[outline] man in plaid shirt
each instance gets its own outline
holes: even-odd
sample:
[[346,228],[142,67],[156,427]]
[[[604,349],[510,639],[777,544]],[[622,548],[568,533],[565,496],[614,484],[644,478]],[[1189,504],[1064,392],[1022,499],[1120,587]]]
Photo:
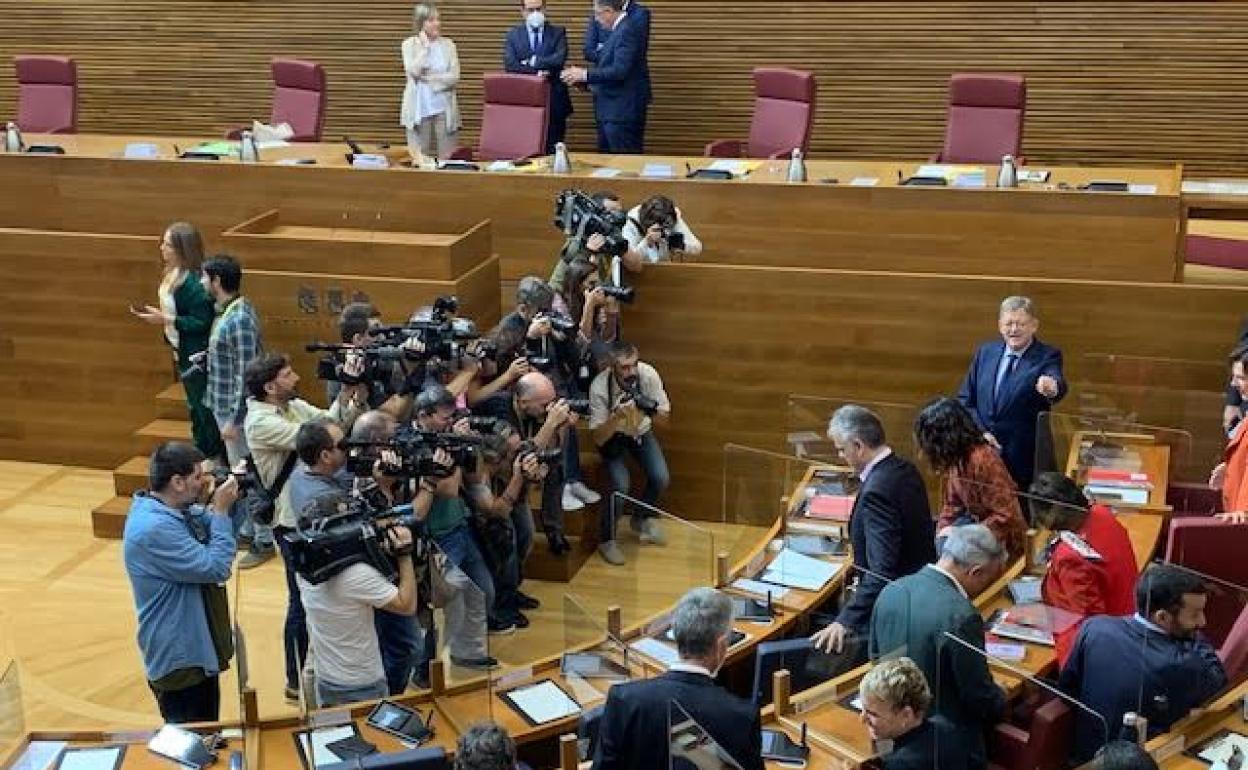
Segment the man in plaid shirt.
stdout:
[[[202,283],[215,302],[218,312],[210,334],[206,360],[208,381],[205,403],[212,411],[225,444],[230,468],[235,467],[249,452],[243,430],[246,394],[244,383],[245,367],[258,357],[263,349],[256,313],[250,302],[240,294],[242,271],[238,261],[228,255],[222,254],[205,261],[202,267]],[[244,520],[238,533],[253,540],[249,552],[239,562],[239,569],[251,568],[271,558],[275,552],[271,526]]]

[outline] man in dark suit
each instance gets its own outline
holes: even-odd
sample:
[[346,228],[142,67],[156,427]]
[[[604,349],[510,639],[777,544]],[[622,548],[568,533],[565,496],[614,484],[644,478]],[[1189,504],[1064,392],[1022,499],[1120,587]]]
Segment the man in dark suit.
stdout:
[[1034,474],[1038,414],[1049,410],[1066,395],[1067,387],[1062,370],[1061,351],[1035,338],[1040,323],[1030,298],[1012,295],[1002,302],[999,315],[999,329],[1002,340],[982,344],[976,351],[958,395],[959,401],[971,411],[989,442],[1000,449],[1004,462],[1020,490],[1028,488]]
[[714,676],[726,658],[732,619],[732,603],[728,596],[712,588],[692,589],[681,599],[673,613],[673,629],[680,661],[658,678],[614,685],[609,691],[602,717],[593,763],[594,770],[655,770],[669,767],[669,708],[675,720],[692,719],[745,770],[762,770],[760,710],[714,684]]
[[984,730],[998,721],[1005,707],[1005,694],[993,681],[984,652],[985,642],[984,621],[970,600],[998,578],[1007,559],[1007,551],[984,525],[976,524],[953,528],[945,541],[939,561],[886,586],[876,602],[871,625],[870,653],[872,657],[903,655],[913,659],[935,691],[932,713],[948,722],[965,743],[971,769],[987,767]]
[[[849,654],[854,660],[843,661],[851,667],[866,661],[866,644],[854,644],[854,640],[865,641],[875,601],[887,583],[915,572],[935,559],[934,528],[923,480],[912,463],[896,455],[886,443],[883,426],[877,415],[862,406],[846,405],[834,412],[828,427],[828,436],[844,459],[860,477],[861,484],[854,503],[849,526],[858,585],[851,600],[842,607],[835,621],[811,637],[815,647],[828,653]],[[845,653],[847,637],[851,642],[851,652]]]
[[[646,119],[645,112],[653,98],[652,87],[648,65],[648,51],[650,39],[651,12],[648,8],[633,0],[626,0],[622,8],[634,22],[634,29],[641,38],[642,76],[645,87],[645,105],[640,123],[641,140],[643,147]],[[611,31],[602,27],[595,18],[595,14],[591,13],[586,30],[583,48],[584,59],[593,64],[598,64],[601,51]],[[600,150],[605,146],[601,128],[599,134],[599,146]]]
[[594,12],[597,22],[610,32],[598,53],[598,60],[594,68],[568,67],[563,71],[562,80],[569,85],[584,83],[590,86],[594,94],[595,117],[598,125],[599,151],[606,153],[642,153],[646,112],[650,96],[646,55],[648,26],[638,17],[624,11],[624,0],[595,0]]
[[1165,732],[1177,721],[1222,690],[1227,684],[1227,676],[1214,648],[1197,633],[1205,624],[1204,609],[1209,591],[1197,575],[1174,565],[1156,564],[1139,577],[1136,587],[1137,613],[1132,617],[1094,616],[1083,624],[1071,653],[1060,673],[1059,687],[1102,716],[1105,723],[1082,710],[1077,710],[1072,758],[1079,764],[1091,759],[1105,741],[1121,737],[1124,713],[1134,712],[1148,719],[1148,738]]
[[553,155],[556,142],[564,142],[568,117],[573,113],[573,107],[568,88],[559,78],[567,59],[568,51],[565,27],[548,23],[545,14],[545,0],[521,0],[523,21],[508,31],[505,45],[504,64],[506,72],[541,76],[549,82],[551,87],[550,114],[546,143],[546,152]]

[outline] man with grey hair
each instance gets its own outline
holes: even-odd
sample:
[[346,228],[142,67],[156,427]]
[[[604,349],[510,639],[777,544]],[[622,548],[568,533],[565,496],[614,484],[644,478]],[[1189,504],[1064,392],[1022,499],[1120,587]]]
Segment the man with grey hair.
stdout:
[[901,577],[912,574],[935,559],[934,529],[925,486],[917,468],[909,461],[895,454],[886,442],[884,428],[878,416],[865,407],[850,404],[841,407],[833,414],[828,427],[828,435],[841,457],[859,477],[861,485],[855,499],[849,525],[854,557],[853,564],[858,585],[850,600],[843,605],[835,621],[812,636],[813,645],[825,652],[844,655],[843,668],[853,668],[866,660],[866,637],[874,603],[886,584]]
[[996,580],[1005,566],[1007,552],[987,527],[977,524],[953,528],[945,542],[938,562],[887,586],[877,600],[871,622],[871,657],[904,655],[915,661],[934,690],[933,714],[941,716],[953,726],[967,746],[971,768],[986,767],[984,729],[998,721],[1005,707],[1005,694],[993,681],[984,652],[985,640],[984,622],[971,600]]
[[745,770],[762,770],[760,717],[758,709],[715,684],[714,677],[727,656],[732,625],[732,603],[728,596],[713,588],[696,588],[683,595],[671,617],[680,661],[658,678],[614,685],[609,691],[601,722],[593,766],[594,770],[650,770],[669,767],[669,709],[677,706],[700,726]]
[[976,350],[957,398],[971,411],[987,440],[1001,451],[1002,458],[1019,488],[1026,489],[1033,478],[1036,450],[1037,416],[1048,411],[1066,395],[1067,386],[1062,370],[1062,355],[1060,350],[1035,338],[1040,323],[1032,301],[1024,296],[1009,296],[1002,301],[997,319],[1001,340],[983,343]]
[[519,767],[516,758],[516,746],[514,741],[503,727],[493,722],[486,721],[472,725],[460,737],[457,743],[454,770],[512,770]]

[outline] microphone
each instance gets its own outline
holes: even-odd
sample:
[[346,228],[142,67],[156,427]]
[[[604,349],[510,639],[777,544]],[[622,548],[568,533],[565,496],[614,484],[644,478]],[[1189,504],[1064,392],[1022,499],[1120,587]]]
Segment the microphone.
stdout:
[[363,154],[363,150],[358,143],[357,143],[350,137],[344,135],[343,140],[351,150],[353,154]]

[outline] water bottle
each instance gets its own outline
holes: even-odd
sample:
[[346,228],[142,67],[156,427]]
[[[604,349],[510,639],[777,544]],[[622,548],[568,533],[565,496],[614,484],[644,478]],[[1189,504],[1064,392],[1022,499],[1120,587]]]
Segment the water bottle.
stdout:
[[9,121],[6,126],[5,139],[5,144],[4,148],[6,153],[18,153],[22,152],[24,146],[21,134],[15,122]]
[[1010,155],[1005,155],[1002,159],[997,181],[997,187],[1006,188],[1013,188],[1018,186],[1017,173],[1014,157]]
[[570,161],[565,143],[560,142],[555,145],[555,151],[552,168],[552,172],[558,174],[571,174]]
[[240,150],[240,161],[243,163],[255,163],[259,160],[257,147],[253,135],[251,131],[243,131],[241,135]]
[[787,181],[791,183],[798,183],[807,181],[807,174],[802,152],[800,148],[794,148],[792,151],[787,176]]

